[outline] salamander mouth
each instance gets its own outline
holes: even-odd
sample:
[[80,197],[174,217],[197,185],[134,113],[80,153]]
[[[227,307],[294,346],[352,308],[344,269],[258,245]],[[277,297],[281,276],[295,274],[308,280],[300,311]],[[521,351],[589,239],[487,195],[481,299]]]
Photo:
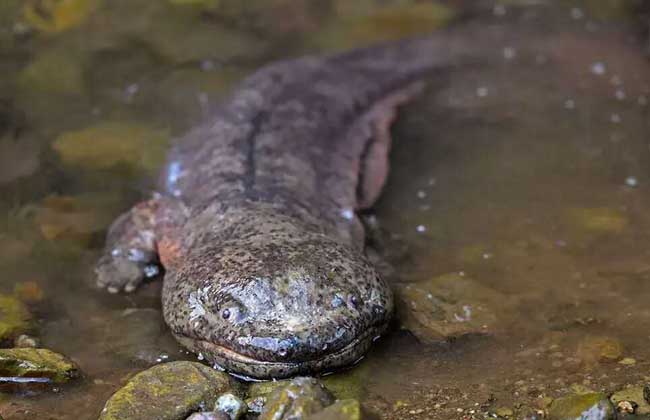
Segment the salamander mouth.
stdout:
[[184,335],[174,334],[177,340],[184,346],[213,364],[215,368],[225,371],[239,378],[246,380],[256,380],[279,379],[292,376],[318,373],[325,374],[355,364],[361,360],[373,342],[385,331],[386,326],[368,328],[362,335],[356,337],[346,345],[334,351],[322,354],[312,359],[296,361],[270,361],[257,359],[240,353],[224,346],[207,341],[193,338]]

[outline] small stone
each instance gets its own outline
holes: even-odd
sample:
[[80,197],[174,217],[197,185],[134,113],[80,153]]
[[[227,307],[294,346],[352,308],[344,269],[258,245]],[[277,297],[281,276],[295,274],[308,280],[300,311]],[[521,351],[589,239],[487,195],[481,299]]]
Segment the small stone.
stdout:
[[650,405],[644,396],[644,387],[640,386],[634,386],[618,391],[611,395],[610,399],[612,403],[618,407],[627,408],[630,404],[634,409],[634,413],[638,415],[646,415],[650,414]]
[[635,402],[627,401],[619,401],[616,406],[618,412],[628,414],[634,414],[636,409],[637,405]]
[[636,364],[636,360],[633,358],[629,357],[625,357],[618,362],[619,364],[628,366],[632,366]]
[[177,420],[184,419],[192,413],[204,407],[210,407],[214,405],[219,395],[226,392],[238,392],[237,385],[232,378],[226,374],[199,363],[183,361],[179,361],[157,365],[136,375],[123,387],[110,397],[100,415],[100,420],[134,420],[142,418],[164,420]]
[[506,407],[500,407],[495,410],[495,414],[500,417],[509,418],[510,418],[514,415],[514,411],[510,408]]
[[230,420],[230,417],[226,413],[220,412],[202,412],[198,413],[195,413],[189,416],[186,420]]
[[247,410],[247,406],[245,402],[238,397],[230,393],[226,393],[219,397],[215,406],[215,411],[220,412],[227,414],[230,420],[237,420],[245,414]]
[[303,377],[299,377],[293,379],[288,383],[272,392],[267,398],[266,404],[258,420],[286,420],[290,419],[294,420],[305,419],[312,414],[320,411],[334,402],[334,398],[330,392],[325,388],[321,382],[313,378]]
[[76,364],[64,356],[47,349],[23,348],[15,348],[11,349],[0,349],[0,383],[9,383],[26,382],[53,383],[58,384],[65,383],[80,376],[80,372]]
[[20,348],[34,348],[38,347],[39,343],[37,339],[34,337],[24,334],[20,334],[14,341],[14,346]]

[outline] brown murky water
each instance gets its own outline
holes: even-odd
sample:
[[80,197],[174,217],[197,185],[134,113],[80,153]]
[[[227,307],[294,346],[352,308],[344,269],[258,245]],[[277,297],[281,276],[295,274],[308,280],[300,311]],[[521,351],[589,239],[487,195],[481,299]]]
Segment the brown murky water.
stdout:
[[[33,313],[31,332],[43,346],[70,356],[83,368],[84,378],[76,384],[40,393],[0,394],[0,414],[9,419],[95,419],[107,398],[132,374],[159,361],[190,358],[169,338],[159,314],[159,284],[151,283],[133,296],[108,296],[93,289],[90,271],[110,219],[149,191],[169,140],[201,118],[232,83],[270,59],[351,47],[379,39],[425,32],[445,24],[453,13],[473,12],[484,25],[526,26],[528,31],[494,53],[503,59],[489,66],[463,66],[432,77],[428,92],[404,109],[395,128],[391,179],[376,211],[386,258],[394,265],[394,282],[415,282],[450,273],[469,278],[498,297],[495,320],[480,333],[426,345],[398,326],[373,349],[362,365],[344,373],[367,409],[379,418],[484,418],[489,410],[506,408],[518,413],[544,406],[546,399],[586,389],[612,391],[650,379],[650,138],[650,63],[643,37],[642,12],[634,1],[527,1],[434,3],[426,1],[258,1],[242,6],[236,1],[55,0],[51,1],[0,0],[0,265],[0,293],[22,297]],[[477,288],[464,291],[463,300],[479,299]],[[604,341],[615,354],[601,354]]]

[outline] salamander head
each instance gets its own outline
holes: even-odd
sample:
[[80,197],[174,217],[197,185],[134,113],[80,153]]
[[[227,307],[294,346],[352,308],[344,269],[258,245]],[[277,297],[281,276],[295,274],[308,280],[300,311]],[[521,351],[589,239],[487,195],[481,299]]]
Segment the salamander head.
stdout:
[[300,231],[300,227],[294,224],[275,230],[262,228],[247,235],[237,235],[224,243],[210,244],[195,248],[175,272],[165,279],[163,306],[165,318],[175,336],[183,345],[216,365],[236,374],[253,378],[276,378],[332,370],[355,362],[363,356],[374,339],[384,332],[392,314],[393,302],[389,287],[376,273],[365,257],[355,250],[322,234],[311,231]]

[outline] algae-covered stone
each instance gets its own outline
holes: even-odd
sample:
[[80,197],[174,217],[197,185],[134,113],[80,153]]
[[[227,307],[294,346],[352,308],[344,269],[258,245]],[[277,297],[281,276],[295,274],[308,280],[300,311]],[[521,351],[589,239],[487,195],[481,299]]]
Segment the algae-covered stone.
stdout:
[[11,378],[41,378],[53,383],[65,383],[80,376],[80,372],[76,364],[64,356],[47,349],[27,348],[14,348],[12,349],[0,349],[0,377]]
[[120,163],[141,169],[150,170],[156,169],[163,162],[170,136],[166,129],[159,129],[136,123],[106,122],[98,125],[64,133],[57,137],[52,146],[65,164],[78,166],[89,169],[104,169],[112,167]]
[[495,329],[498,321],[497,310],[504,307],[507,302],[506,297],[496,291],[486,287],[464,276],[452,273],[419,282],[399,285],[396,291],[398,314],[403,327],[410,331],[422,342],[430,343],[470,334],[481,334],[488,333]]
[[258,420],[280,420],[291,419],[295,420],[304,419],[310,415],[320,411],[334,402],[334,398],[330,392],[325,388],[321,382],[313,378],[303,377],[299,377],[292,380],[287,384],[273,391],[268,397],[264,408]]
[[604,394],[598,393],[589,393],[591,394],[574,395],[554,400],[551,404],[548,410],[548,416],[549,420],[606,420],[614,418],[614,408]]
[[100,420],[127,420],[144,419],[173,420],[184,419],[194,412],[214,405],[219,395],[226,392],[233,392],[238,393],[237,384],[226,374],[199,363],[180,361],[157,365],[136,375],[122,388],[117,391],[107,402],[100,416]]
[[356,13],[343,15],[324,31],[316,35],[315,43],[319,46],[328,49],[338,49],[364,45],[375,42],[391,40],[428,33],[446,25],[455,15],[454,10],[438,2],[414,2],[382,7],[372,7],[366,10],[362,8],[356,8]]
[[19,300],[15,297],[0,294],[0,343],[11,339],[30,329],[30,322],[31,316],[26,306]]
[[627,388],[614,393],[610,398],[610,401],[616,406],[623,402],[633,403],[631,405],[635,407],[635,414],[640,415],[650,415],[650,405],[644,396],[644,386],[635,386],[633,387]]
[[308,417],[309,420],[361,420],[362,416],[361,407],[360,403],[356,400],[352,399],[348,399],[344,400],[341,400]]
[[44,32],[54,33],[66,30],[82,24],[97,7],[100,3],[100,0],[36,0],[25,2],[24,11],[24,19],[33,27]]

